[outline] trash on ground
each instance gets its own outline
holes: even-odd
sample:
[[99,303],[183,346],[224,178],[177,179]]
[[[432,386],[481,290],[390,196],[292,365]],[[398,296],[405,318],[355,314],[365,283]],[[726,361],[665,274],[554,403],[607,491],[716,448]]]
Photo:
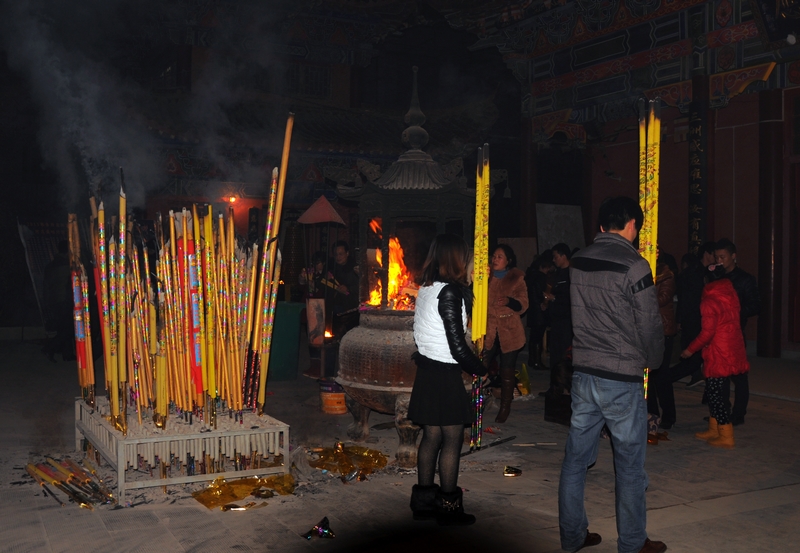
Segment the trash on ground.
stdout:
[[310,540],[315,535],[321,538],[335,538],[334,532],[330,529],[328,517],[324,517],[321,521],[305,534],[302,536],[308,540]]
[[290,495],[294,492],[295,486],[294,478],[289,474],[271,476],[267,478],[251,477],[227,481],[222,477],[218,477],[205,489],[191,494],[195,499],[210,510],[219,507],[223,510],[232,510],[223,508],[228,504],[244,499],[249,496],[261,499],[273,496],[271,489],[281,495]]

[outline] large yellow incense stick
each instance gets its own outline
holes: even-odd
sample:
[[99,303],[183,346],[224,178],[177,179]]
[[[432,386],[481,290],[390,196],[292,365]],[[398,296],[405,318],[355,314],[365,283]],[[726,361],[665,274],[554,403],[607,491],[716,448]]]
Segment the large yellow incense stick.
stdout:
[[[639,252],[649,264],[655,281],[656,273],[658,226],[659,167],[660,161],[660,100],[656,99],[649,102],[649,111],[645,99],[640,99],[638,107],[639,111],[639,203],[644,215],[642,227],[639,233]],[[647,398],[649,379],[649,368],[645,368],[644,375],[644,393]]]
[[270,261],[269,243],[273,236],[273,226],[275,207],[277,202],[278,178],[278,168],[273,168],[265,229],[264,239],[261,245],[262,252],[257,293],[257,297],[255,302],[255,317],[252,340],[251,341],[253,351],[257,352],[260,349],[264,304],[268,295],[267,289],[269,280]]
[[[274,284],[270,290],[269,307],[266,334],[266,346],[262,354],[261,361],[261,375],[263,375],[263,381],[266,382],[269,366],[269,362],[271,351],[271,343],[274,326],[274,318],[277,298],[278,284],[280,279],[281,261],[281,255],[278,250],[274,273]],[[259,401],[263,406],[263,399]]]
[[126,338],[127,332],[123,331],[126,327],[126,308],[127,304],[126,271],[126,247],[127,243],[126,236],[126,196],[124,190],[120,189],[119,210],[119,234],[117,254],[118,260],[117,278],[118,280],[118,319],[117,326],[119,330],[118,334],[119,346],[118,344],[119,381],[122,386],[127,379],[127,343]]
[[108,390],[110,381],[111,361],[110,355],[111,351],[111,338],[109,314],[107,275],[107,249],[105,229],[105,213],[103,204],[101,201],[98,211],[98,260],[100,277],[101,297],[101,314],[103,330],[102,337],[103,337],[104,367],[106,382],[106,387]]
[[114,425],[119,428],[119,398],[118,353],[117,320],[116,249],[116,242],[113,235],[108,247],[109,289],[109,319],[110,323],[109,330],[109,359],[111,418]]
[[[293,125],[294,118],[294,114],[290,113],[287,120],[284,142],[283,147],[277,192],[274,222],[274,229],[271,234],[271,238],[279,236],[282,208],[285,190],[285,186],[287,175]],[[262,408],[261,412],[263,413],[263,409],[266,387],[267,367],[262,365],[262,369],[259,375],[259,384],[257,402]],[[270,247],[270,258],[269,271],[275,266],[275,258],[278,247]],[[274,276],[270,280],[271,285],[278,286],[278,281]],[[261,353],[262,357],[265,353],[262,347]],[[263,318],[261,323],[263,334]],[[264,343],[264,338],[262,335],[262,343]],[[263,247],[267,247],[266,243]],[[263,309],[261,315],[263,317]],[[257,343],[254,347],[258,347]]]
[[639,115],[640,157],[639,174],[640,178],[639,187],[639,202],[644,214],[644,219],[642,227],[639,233],[639,252],[648,262],[655,278],[656,267],[658,228],[659,163],[660,159],[660,100],[650,100],[648,111],[646,101],[641,99],[639,103]]
[[207,343],[205,335],[204,306],[204,274],[202,269],[203,265],[202,261],[203,257],[201,245],[201,227],[196,204],[192,205],[192,225],[194,237],[194,268],[198,284],[197,287],[197,304],[199,312],[199,327],[200,359],[202,374],[203,388],[204,392],[208,392],[208,374],[207,351]]
[[206,333],[207,351],[208,393],[213,400],[217,397],[216,360],[215,352],[216,330],[216,312],[215,308],[216,288],[216,276],[212,208],[209,204],[207,213],[204,219],[204,247],[206,266]]
[[473,286],[474,300],[472,312],[472,339],[481,351],[486,330],[489,270],[489,191],[490,185],[489,144],[484,144],[483,148],[478,148],[478,161],[476,171],[476,206],[473,255]]

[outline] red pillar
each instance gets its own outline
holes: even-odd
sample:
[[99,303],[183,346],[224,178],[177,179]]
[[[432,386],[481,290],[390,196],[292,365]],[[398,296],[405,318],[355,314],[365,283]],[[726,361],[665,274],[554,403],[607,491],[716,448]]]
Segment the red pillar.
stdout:
[[758,321],[757,354],[761,357],[781,357],[781,351],[782,246],[783,226],[783,152],[784,148],[783,93],[782,89],[759,91],[759,201],[758,242],[758,281],[761,298],[761,310]]

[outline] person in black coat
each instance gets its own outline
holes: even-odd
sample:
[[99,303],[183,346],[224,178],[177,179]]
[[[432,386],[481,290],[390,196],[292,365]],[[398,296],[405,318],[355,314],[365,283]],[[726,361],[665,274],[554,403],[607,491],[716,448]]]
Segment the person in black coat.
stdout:
[[341,339],[344,334],[359,324],[359,278],[353,262],[350,257],[349,246],[346,241],[340,240],[334,243],[334,257],[331,266],[329,278],[333,280],[335,287],[332,304],[332,332],[337,339]]
[[528,269],[525,278],[528,295],[529,305],[527,315],[527,325],[529,329],[529,364],[535,370],[550,370],[544,364],[542,360],[544,346],[543,339],[549,323],[549,315],[548,310],[549,302],[545,297],[545,293],[550,294],[551,288],[548,284],[548,277],[555,269],[552,260],[552,250],[547,250],[536,258]]
[[[570,352],[573,336],[570,293],[570,262],[572,251],[566,244],[560,243],[553,246],[553,262],[556,268],[552,276],[552,293],[545,293],[545,299],[550,302],[548,309],[549,313],[550,327],[548,345],[551,380],[548,392],[561,393],[560,389],[564,387],[565,381],[564,373],[569,371],[571,361]],[[547,393],[543,391],[540,395]]]

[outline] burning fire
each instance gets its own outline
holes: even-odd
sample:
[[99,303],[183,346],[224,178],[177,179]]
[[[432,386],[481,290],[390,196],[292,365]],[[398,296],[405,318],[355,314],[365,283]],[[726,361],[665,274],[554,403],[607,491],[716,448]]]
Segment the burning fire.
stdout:
[[[389,237],[389,265],[388,292],[387,297],[390,308],[400,310],[413,309],[413,303],[408,290],[411,279],[404,261],[404,252],[397,237]],[[379,278],[374,288],[370,292],[370,297],[366,304],[380,307],[382,296],[382,283]],[[373,219],[369,224],[371,230],[380,236],[383,231],[379,220]],[[376,263],[383,268],[382,251],[376,250]]]

